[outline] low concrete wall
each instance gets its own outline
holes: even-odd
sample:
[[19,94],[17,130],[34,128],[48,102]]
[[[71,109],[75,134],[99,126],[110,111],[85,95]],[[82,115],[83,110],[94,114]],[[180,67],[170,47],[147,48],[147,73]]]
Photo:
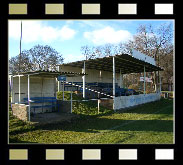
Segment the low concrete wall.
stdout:
[[28,105],[22,104],[12,104],[12,109],[13,115],[20,119],[24,121],[28,121]]
[[100,99],[100,105],[107,108],[112,109],[113,109],[113,99]]
[[[31,109],[31,113],[37,114],[41,113],[52,112],[57,111],[57,107],[44,107],[46,105],[52,105],[52,103],[48,103],[47,102],[43,103],[30,103]],[[33,106],[41,106],[38,108],[39,107],[35,108],[35,112]],[[41,107],[42,105],[43,107]]]
[[114,110],[117,110],[125,108],[134,106],[150,102],[158,100],[160,100],[160,93],[153,93],[149,94],[144,94],[146,95],[142,94],[138,95],[125,96],[115,97],[114,102]]
[[57,102],[59,105],[59,107],[58,112],[61,113],[71,113],[71,103],[72,102],[68,101],[57,100]]

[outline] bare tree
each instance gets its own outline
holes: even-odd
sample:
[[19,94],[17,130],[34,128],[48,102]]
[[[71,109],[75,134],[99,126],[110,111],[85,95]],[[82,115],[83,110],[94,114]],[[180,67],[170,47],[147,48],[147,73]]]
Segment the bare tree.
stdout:
[[[162,55],[163,57],[164,52],[167,47],[167,45],[172,45],[172,42],[173,32],[171,24],[162,24],[159,28],[155,29],[149,24],[150,25],[140,25],[138,29],[137,28],[137,33],[138,34],[134,35],[133,40],[132,40],[125,44],[126,48],[129,50],[133,48],[139,51],[152,57],[154,57],[157,66],[161,66],[160,63]],[[153,84],[154,88],[156,88],[155,83],[156,85],[159,79],[159,71],[157,74],[156,71],[153,75],[153,72],[151,75],[153,79]]]
[[[155,28],[150,24],[146,24],[144,25],[140,25],[137,30],[137,32],[133,37],[133,39],[125,43],[120,43],[115,45],[113,44],[109,44],[103,45],[96,47],[83,46],[82,49],[82,53],[90,59],[100,57],[111,56],[117,54],[131,54],[131,49],[135,49],[149,56],[154,58],[156,62],[156,65],[164,68],[166,70],[165,71],[161,73],[164,78],[164,82],[170,83],[170,79],[172,82],[173,70],[173,65],[172,61],[173,57],[173,35],[172,24],[163,24],[160,26]],[[140,84],[139,80],[139,76],[142,76],[140,72],[139,74],[130,74],[125,76],[126,78],[126,84],[127,86],[132,83],[136,83],[138,85]],[[150,88],[149,86],[153,86],[156,91],[156,84],[158,83],[159,79],[159,73],[155,72],[153,73],[146,73],[146,75],[151,77],[153,82],[153,85],[147,84],[147,88],[151,89]]]
[[22,51],[21,56],[21,61],[19,61],[19,55],[16,56],[9,59],[9,71],[13,73],[14,72],[19,72],[19,63],[20,65],[20,72],[33,71],[40,69],[41,70],[56,70],[56,66],[57,64],[61,64],[63,61],[62,55],[59,53],[54,49],[47,45],[45,46],[41,45],[37,45],[35,46],[29,50],[26,50]]
[[81,47],[81,51],[86,60],[90,59],[95,58],[95,56],[91,49],[92,48],[87,45]]
[[103,57],[116,55],[117,54],[121,54],[125,52],[126,51],[127,53],[127,51],[123,44],[121,43],[118,45],[110,44],[100,45],[102,46],[91,47],[87,45],[81,47],[81,51],[85,58],[86,59],[91,59]]
[[166,84],[162,86],[162,89],[165,90],[172,90],[173,78],[173,45],[167,45],[167,47],[166,47],[162,50],[161,51],[161,57],[159,63],[161,67],[165,68],[165,69],[162,73],[162,75],[161,73],[163,79],[162,80],[162,84]]
[[9,72],[11,73],[20,72],[18,71],[23,72],[24,72],[28,71],[33,70],[34,66],[34,64],[30,59],[29,54],[28,56],[27,51],[23,51],[21,54],[21,60],[18,54],[17,56],[16,56],[9,59]]

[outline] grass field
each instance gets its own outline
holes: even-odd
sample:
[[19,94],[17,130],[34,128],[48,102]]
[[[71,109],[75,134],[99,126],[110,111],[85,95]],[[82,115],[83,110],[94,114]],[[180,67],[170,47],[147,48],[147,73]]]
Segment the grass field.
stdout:
[[67,122],[54,124],[50,124],[39,126],[29,124],[21,121],[12,116],[11,111],[9,117],[9,143],[29,143],[64,144],[173,144],[173,100],[162,99],[159,101],[150,103],[138,106],[139,107],[132,108],[122,112],[110,112],[106,114],[92,115],[80,115],[80,117],[76,119],[71,122]]

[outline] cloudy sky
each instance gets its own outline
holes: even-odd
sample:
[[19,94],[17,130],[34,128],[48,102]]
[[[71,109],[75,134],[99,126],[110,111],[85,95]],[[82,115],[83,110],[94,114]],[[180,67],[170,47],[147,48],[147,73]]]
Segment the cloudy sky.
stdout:
[[[62,54],[64,58],[64,62],[69,62],[81,60],[84,58],[80,52],[81,46],[89,45],[87,46],[97,46],[107,44],[107,43],[116,44],[120,42],[125,42],[132,38],[132,37],[136,32],[137,28],[142,24],[152,24],[155,29],[162,24],[167,23],[172,23],[173,26],[173,21],[167,20],[150,20],[146,21],[140,20],[41,20],[43,21],[37,20],[22,20],[22,50],[27,50],[38,44],[43,45],[49,45]],[[21,20],[9,20],[9,57],[15,56],[19,54],[20,44],[20,31]]]

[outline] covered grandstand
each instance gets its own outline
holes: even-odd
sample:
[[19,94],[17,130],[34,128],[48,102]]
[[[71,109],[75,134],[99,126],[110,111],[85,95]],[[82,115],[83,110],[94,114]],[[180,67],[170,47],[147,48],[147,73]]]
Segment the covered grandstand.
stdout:
[[[133,50],[132,55],[124,54],[106,57],[79,61],[63,64],[59,66],[59,71],[63,72],[66,71],[71,71],[71,72],[75,71],[84,73],[88,73],[82,77],[76,77],[72,79],[72,85],[76,87],[74,90],[82,93],[84,99],[92,99],[90,98],[105,99],[103,98],[113,99],[113,109],[115,110],[148,102],[153,101],[160,99],[161,87],[161,79],[159,79],[159,89],[154,93],[146,94],[146,81],[144,81],[144,91],[142,95],[131,89],[125,89],[123,85],[123,75],[133,73],[144,73],[144,79],[146,79],[146,72],[150,72],[163,71],[163,69],[157,66],[156,66],[154,58],[150,57],[135,50]],[[65,90],[70,90],[71,85],[71,79],[68,77],[66,81],[60,84],[60,89]]]

